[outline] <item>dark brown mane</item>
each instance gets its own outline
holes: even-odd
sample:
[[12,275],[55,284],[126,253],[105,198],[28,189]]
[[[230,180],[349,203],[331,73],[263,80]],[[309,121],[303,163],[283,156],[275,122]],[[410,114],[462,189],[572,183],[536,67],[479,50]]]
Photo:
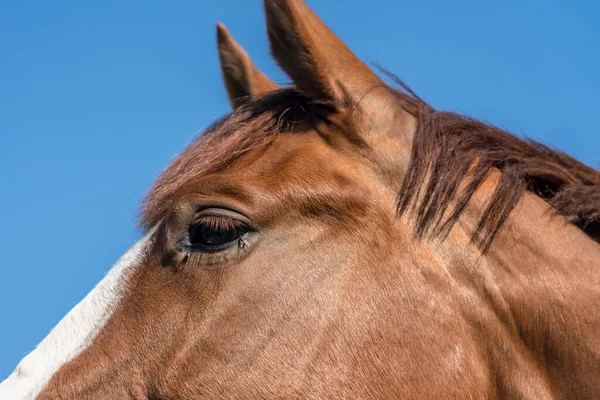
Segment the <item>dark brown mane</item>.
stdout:
[[[420,238],[442,236],[446,235],[459,218],[473,195],[491,170],[496,168],[502,172],[500,180],[471,240],[485,251],[526,189],[546,200],[556,211],[596,240],[600,238],[600,173],[565,154],[529,139],[521,139],[496,127],[453,113],[437,111],[421,100],[398,80],[404,90],[396,92],[404,107],[420,121],[414,139],[411,158],[398,199],[398,217],[413,211],[417,221],[415,235]],[[163,173],[149,192],[143,205],[142,226],[149,228],[165,216],[186,181],[224,169],[240,156],[257,147],[268,143],[282,131],[292,132],[296,122],[324,115],[331,111],[326,105],[315,102],[294,89],[283,89],[266,95],[239,108],[210,127],[199,139],[192,143],[170,168]]]
[[[414,138],[410,164],[407,170],[398,200],[398,216],[414,210],[417,221],[415,233],[418,238],[445,236],[456,222],[475,192],[492,169],[496,168],[502,172],[499,182],[472,236],[472,241],[485,251],[526,189],[547,201],[556,211],[596,240],[600,240],[600,173],[565,154],[530,139],[522,139],[500,129],[477,120],[453,113],[437,111],[423,103],[417,116],[419,123]],[[454,207],[449,211],[450,206],[457,197]]]

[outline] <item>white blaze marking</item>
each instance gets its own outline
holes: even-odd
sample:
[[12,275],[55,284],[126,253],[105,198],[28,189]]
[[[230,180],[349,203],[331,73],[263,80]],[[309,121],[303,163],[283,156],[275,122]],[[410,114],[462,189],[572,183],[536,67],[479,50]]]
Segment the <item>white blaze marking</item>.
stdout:
[[93,340],[104,326],[121,299],[128,274],[138,263],[145,253],[150,238],[155,229],[152,229],[148,234],[131,248],[114,266],[89,294],[69,312],[37,347],[21,361],[14,372],[0,384],[0,400],[27,400],[35,398],[45,387],[51,378],[61,366],[70,361],[90,345]]

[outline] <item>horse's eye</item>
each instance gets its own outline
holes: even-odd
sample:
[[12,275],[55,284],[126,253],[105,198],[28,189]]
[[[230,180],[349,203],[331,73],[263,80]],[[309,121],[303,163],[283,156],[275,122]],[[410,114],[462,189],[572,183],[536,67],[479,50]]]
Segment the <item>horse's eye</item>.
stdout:
[[197,220],[189,229],[189,243],[192,248],[207,251],[217,251],[222,250],[230,246],[238,243],[248,232],[248,228],[241,222],[225,216],[204,216]]

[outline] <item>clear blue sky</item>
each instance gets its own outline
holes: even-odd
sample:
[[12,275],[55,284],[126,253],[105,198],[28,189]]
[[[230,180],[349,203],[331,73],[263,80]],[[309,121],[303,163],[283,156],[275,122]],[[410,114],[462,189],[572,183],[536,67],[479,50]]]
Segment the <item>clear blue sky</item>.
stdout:
[[[136,208],[144,191],[158,174],[192,138],[229,108],[221,80],[215,44],[215,22],[223,21],[261,69],[280,82],[286,79],[269,58],[260,0],[180,1],[0,1],[0,7],[0,209],[2,225],[0,232],[0,380],[13,370],[19,360],[100,280],[116,259],[136,241]],[[596,1],[510,0],[500,1],[311,0],[307,1],[362,59],[378,62],[397,74],[437,108],[460,111],[556,146],[598,168],[600,161],[600,136],[597,128],[600,85],[600,4]]]

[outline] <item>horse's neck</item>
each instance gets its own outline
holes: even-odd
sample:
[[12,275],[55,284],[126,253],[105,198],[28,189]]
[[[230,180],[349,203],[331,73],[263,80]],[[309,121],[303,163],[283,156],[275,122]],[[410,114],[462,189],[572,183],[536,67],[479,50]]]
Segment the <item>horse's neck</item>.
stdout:
[[[483,309],[466,310],[481,327],[484,340],[498,340],[493,346],[504,345],[504,353],[491,356],[500,368],[508,363],[520,364],[521,376],[514,376],[516,386],[522,380],[545,382],[557,397],[576,398],[588,398],[600,384],[600,245],[562,217],[554,215],[553,211],[543,200],[532,194],[525,194],[500,232],[486,255],[481,256],[475,251],[461,251],[480,214],[481,207],[489,196],[489,188],[481,190],[470,210],[466,213],[440,253],[450,271],[462,285],[472,292]],[[566,377],[564,371],[573,372]]]

